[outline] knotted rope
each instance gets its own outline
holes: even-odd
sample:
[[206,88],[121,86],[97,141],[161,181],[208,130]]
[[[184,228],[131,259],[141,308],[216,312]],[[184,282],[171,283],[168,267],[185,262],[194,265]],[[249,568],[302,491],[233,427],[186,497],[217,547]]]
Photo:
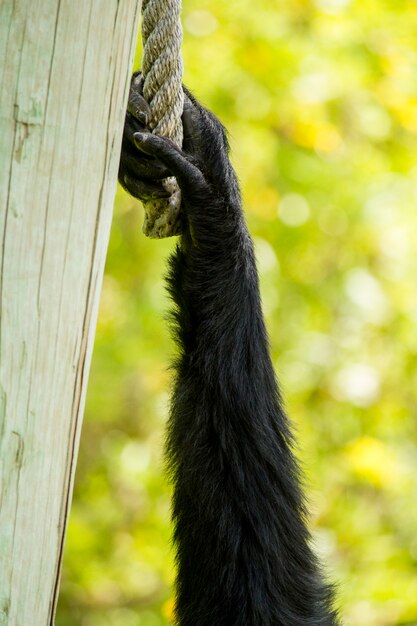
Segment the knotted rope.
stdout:
[[[154,133],[170,138],[178,145],[182,146],[183,132],[181,117],[183,110],[184,98],[182,86],[183,66],[181,53],[182,31],[180,16],[181,0],[142,0],[142,30],[143,46],[142,69],[144,79],[143,92],[152,113],[148,124]],[[179,234],[181,227],[181,218],[180,213],[181,195],[175,178],[164,179],[164,186],[171,194],[168,199],[157,199],[145,203],[145,217],[143,231],[148,237],[161,238]]]

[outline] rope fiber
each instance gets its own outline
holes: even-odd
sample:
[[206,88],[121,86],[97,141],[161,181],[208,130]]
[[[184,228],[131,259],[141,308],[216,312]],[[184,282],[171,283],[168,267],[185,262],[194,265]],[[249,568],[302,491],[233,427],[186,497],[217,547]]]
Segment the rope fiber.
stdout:
[[[143,46],[142,69],[144,81],[143,94],[149,105],[151,113],[149,125],[153,133],[170,138],[181,147],[183,137],[182,116],[184,101],[182,84],[183,72],[183,64],[181,52],[182,39],[181,12],[181,0],[142,0],[142,32]],[[144,204],[145,212],[143,231],[148,237],[161,238],[179,234],[181,230],[181,217],[180,213],[181,195],[175,177],[163,180],[164,187],[172,193],[168,199],[152,200]]]

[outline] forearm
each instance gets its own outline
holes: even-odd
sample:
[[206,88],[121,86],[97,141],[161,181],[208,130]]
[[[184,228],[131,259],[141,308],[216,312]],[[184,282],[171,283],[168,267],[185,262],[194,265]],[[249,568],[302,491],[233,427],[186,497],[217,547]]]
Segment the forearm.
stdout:
[[[234,443],[245,446],[248,440],[252,446],[272,453],[272,460],[264,459],[265,463],[274,462],[275,445],[280,447],[285,463],[292,467],[293,462],[289,444],[291,437],[288,422],[283,410],[269,352],[268,340],[262,312],[256,266],[252,242],[245,228],[239,228],[234,236],[238,243],[236,247],[227,246],[214,249],[205,249],[188,241],[185,250],[180,246],[171,261],[169,288],[176,304],[176,328],[180,354],[178,363],[177,398],[183,399],[183,390],[194,391],[187,399],[191,413],[201,415],[205,407],[204,420],[210,424],[221,417],[222,423],[239,435]],[[188,427],[195,428],[195,421]]]
[[[224,215],[223,207],[210,206],[198,209],[200,217],[204,212],[204,217],[199,221],[198,236],[185,234],[171,262],[169,288],[178,308],[179,318],[183,326],[181,335],[187,343],[182,348],[195,362],[196,354],[202,359],[206,356],[212,365],[229,363],[232,371],[255,367],[256,361],[262,359],[267,351],[267,342],[261,307],[257,273],[252,242],[244,224],[240,209],[230,208],[230,218]],[[198,210],[188,207],[188,216]],[[239,371],[239,375],[246,376],[245,371]],[[189,229],[193,234],[193,221]],[[223,234],[214,234],[215,229]]]

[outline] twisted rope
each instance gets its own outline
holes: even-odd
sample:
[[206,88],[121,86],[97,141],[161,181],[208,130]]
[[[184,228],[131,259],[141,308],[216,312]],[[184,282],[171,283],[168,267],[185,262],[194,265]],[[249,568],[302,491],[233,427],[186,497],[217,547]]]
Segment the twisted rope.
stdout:
[[[182,86],[183,66],[181,53],[182,31],[180,16],[181,0],[142,0],[142,30],[143,46],[142,69],[144,79],[143,92],[151,110],[150,127],[154,133],[170,138],[178,145],[182,146],[183,132],[181,117],[183,110],[184,98]],[[165,179],[164,184],[171,193],[169,200],[153,200],[145,204],[145,221],[143,229],[146,235],[153,237],[167,237],[180,232],[180,192],[175,179]]]

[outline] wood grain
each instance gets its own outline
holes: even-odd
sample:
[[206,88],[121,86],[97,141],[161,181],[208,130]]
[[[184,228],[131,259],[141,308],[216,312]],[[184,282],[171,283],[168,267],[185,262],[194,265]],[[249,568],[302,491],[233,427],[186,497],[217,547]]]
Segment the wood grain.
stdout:
[[53,624],[65,530],[69,511],[99,299],[111,220],[124,115],[140,7],[138,0],[0,0],[0,293],[1,315],[0,326],[0,626],[49,626]]

